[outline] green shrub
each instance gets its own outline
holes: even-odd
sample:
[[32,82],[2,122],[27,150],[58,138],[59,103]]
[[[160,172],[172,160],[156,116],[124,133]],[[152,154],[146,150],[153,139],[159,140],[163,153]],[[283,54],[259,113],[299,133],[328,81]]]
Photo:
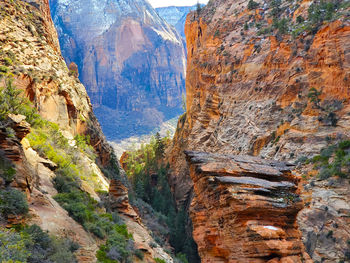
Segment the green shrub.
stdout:
[[306,20],[302,17],[304,16],[299,15],[296,19],[296,22],[299,24],[304,22]]
[[[30,123],[34,127],[42,125],[43,121],[39,115],[36,110],[27,98],[25,98],[22,91],[17,89],[13,84],[13,80],[8,78],[5,82],[5,87],[0,87],[0,121],[5,120],[10,113],[15,114],[21,114],[26,116],[26,121]],[[0,70],[1,72],[1,65]]]
[[280,8],[281,4],[281,0],[272,0],[270,3],[270,8],[272,8],[271,13],[272,17],[277,18],[279,18],[280,14],[282,10]]
[[326,1],[322,0],[320,1],[314,1],[310,6],[308,10],[308,18],[307,29],[313,33],[315,34],[318,30],[318,29],[322,24],[323,22],[328,21],[332,21],[334,18],[336,14],[339,7],[341,7],[341,2],[343,1]]
[[[107,237],[109,233],[113,230],[115,222],[119,220],[114,216],[110,214],[99,214],[95,211],[97,207],[97,202],[93,199],[86,193],[75,189],[74,183],[69,187],[66,186],[72,183],[70,182],[63,184],[63,189],[69,191],[57,194],[54,198],[69,214],[70,216],[83,226],[86,230],[90,232],[100,239]],[[57,188],[62,190],[62,187]]]
[[90,141],[90,137],[89,135],[85,136],[86,135],[76,135],[74,138],[78,147],[90,157],[90,159],[94,160],[96,157],[95,151],[93,147],[91,146]]
[[166,263],[166,261],[162,259],[158,258],[154,258],[154,261],[157,263]]
[[338,147],[340,148],[338,149],[345,150],[350,148],[350,140],[345,140],[347,141],[343,141],[339,142]]
[[332,175],[332,173],[331,169],[327,168],[322,168],[319,173],[318,177],[322,180],[324,180],[330,178]]
[[319,108],[320,99],[319,97],[322,93],[322,91],[319,91],[313,87],[309,90],[308,97],[312,103],[314,103],[315,106]]
[[259,35],[263,35],[270,34],[272,32],[272,28],[270,27],[263,27],[265,28],[261,28],[257,33]]
[[27,214],[29,208],[25,194],[18,190],[10,187],[9,188],[2,190],[0,190],[0,212],[6,216],[11,215],[22,215]]
[[4,57],[4,62],[5,66],[11,66],[13,64],[13,60],[12,62],[11,58],[6,57],[5,59]]
[[[114,223],[111,218],[107,217],[106,217],[103,215],[94,215],[95,219],[93,222],[94,223],[88,223],[85,225],[86,229],[92,233],[96,236],[102,239],[106,237],[113,229],[114,225]],[[110,214],[107,215],[111,216]]]
[[106,244],[101,246],[97,253],[97,259],[102,263],[122,262],[126,262],[130,261],[132,256],[134,252],[134,245],[132,240],[132,236],[128,233],[126,225],[115,225],[109,235],[107,239]]
[[178,253],[177,255],[176,253],[176,257],[175,262],[178,263],[188,263],[188,261],[186,255],[182,253]]
[[0,73],[6,73],[4,74],[8,73],[9,69],[8,67],[1,65],[0,66]]
[[349,178],[350,164],[350,140],[345,140],[347,141],[342,141],[334,145],[329,146],[321,150],[320,155],[314,156],[311,160],[315,165],[315,169],[318,169],[320,171],[318,177],[323,180],[331,177],[332,176],[337,176],[345,178]]
[[74,177],[74,175],[70,176],[66,176],[72,172],[66,170],[70,168],[58,168],[57,174],[55,178],[54,179],[54,185],[57,191],[61,193],[68,193],[74,191],[74,189],[79,188],[79,185],[77,181],[77,178]]
[[144,253],[140,250],[135,250],[134,252],[135,256],[142,260],[144,259]]
[[64,209],[68,211],[69,215],[78,222],[82,224],[86,223],[89,221],[93,220],[92,215],[93,217],[94,205],[94,200],[89,197],[87,193],[80,191],[76,190],[68,193],[61,193],[57,194],[54,198]]
[[12,182],[14,178],[16,173],[16,169],[15,168],[9,160],[4,156],[0,154],[0,177],[4,179],[5,183],[8,184]]
[[249,0],[248,7],[249,11],[250,10],[256,9],[259,5],[258,3],[252,0]]
[[38,226],[36,224],[31,226],[27,226],[17,232],[14,230],[7,230],[0,227],[0,262],[24,262],[35,263],[50,262],[61,263],[70,262],[74,263],[77,262],[73,253],[80,247],[77,244],[67,239],[60,239],[53,237],[51,237]]
[[26,262],[26,261],[30,254],[28,250],[26,249],[25,242],[21,234],[17,233],[13,230],[9,230],[2,228],[0,228],[0,262]]
[[282,19],[274,19],[273,22],[273,27],[278,30],[281,35],[287,34],[289,29],[288,24],[289,23],[288,19],[284,18]]
[[249,28],[248,23],[246,21],[244,25],[244,30],[246,30],[246,32]]
[[325,1],[321,0],[323,1],[317,1],[311,4],[308,10],[308,20],[315,25],[316,25],[326,20],[331,20],[337,8],[338,4],[331,1]]

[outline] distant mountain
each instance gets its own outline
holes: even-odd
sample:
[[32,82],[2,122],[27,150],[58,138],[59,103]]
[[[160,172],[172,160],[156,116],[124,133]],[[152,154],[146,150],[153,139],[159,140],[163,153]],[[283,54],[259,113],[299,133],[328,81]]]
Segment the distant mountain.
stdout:
[[165,19],[168,23],[174,26],[183,39],[185,39],[184,28],[186,20],[187,14],[197,8],[196,5],[192,5],[194,6],[184,6],[180,7],[176,6],[172,6],[166,7],[156,8],[156,10],[161,17]]
[[60,44],[63,55],[67,63],[75,62],[78,66],[81,80],[86,87],[92,102],[96,114],[108,139],[117,140],[150,132],[161,123],[182,113],[181,102],[181,96],[185,91],[185,51],[182,39],[172,26],[162,19],[147,1],[143,0],[93,0],[89,1],[79,0],[74,1],[62,0],[51,0],[50,4],[53,19],[59,35]]

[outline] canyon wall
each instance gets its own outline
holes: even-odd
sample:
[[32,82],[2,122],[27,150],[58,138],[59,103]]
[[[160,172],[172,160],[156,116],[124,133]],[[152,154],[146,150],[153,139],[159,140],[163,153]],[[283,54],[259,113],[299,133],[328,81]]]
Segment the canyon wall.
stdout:
[[97,116],[107,137],[111,140],[117,140],[140,134],[147,134],[163,122],[182,113],[182,95],[185,91],[185,52],[181,38],[176,31],[161,18],[147,1],[141,0],[115,1],[91,1],[87,4],[83,1],[52,0],[50,3],[54,22],[58,32],[63,56],[67,63],[75,62],[78,66],[81,81],[86,86]]
[[[14,77],[14,84],[19,88],[25,91],[26,95],[33,103],[43,117],[48,120],[56,123],[67,132],[67,136],[74,137],[76,134],[85,133],[90,135],[92,142],[101,157],[101,163],[105,164],[108,162],[111,149],[107,143],[99,124],[95,116],[92,111],[90,100],[83,85],[76,78],[69,76],[68,70],[61,55],[56,31],[51,19],[49,6],[47,1],[40,2],[36,1],[27,1],[37,16],[29,17],[26,11],[5,1],[2,4],[2,9],[6,14],[1,21],[2,25],[1,37],[2,47],[1,56],[3,60],[7,57],[12,58],[12,64],[8,66]],[[24,18],[9,22],[9,19],[13,16],[22,16]]]
[[[117,211],[128,227],[129,233],[134,233],[135,247],[142,249],[145,262],[156,262],[152,259],[156,257],[172,262],[171,258],[160,246],[150,247],[150,243],[155,243],[148,230],[142,223],[134,210],[129,203],[128,194],[128,182],[126,176],[107,141],[93,112],[91,103],[84,86],[75,75],[70,72],[61,54],[56,31],[50,16],[50,9],[48,1],[31,0],[14,2],[9,0],[0,1],[0,86],[8,90],[11,85],[9,81],[13,81],[12,86],[19,90],[30,100],[31,104],[15,105],[15,107],[26,106],[27,116],[11,114],[5,117],[1,111],[0,126],[0,161],[8,160],[15,169],[14,177],[4,180],[4,171],[0,170],[0,190],[17,189],[25,193],[29,208],[28,216],[10,215],[6,218],[0,217],[0,226],[15,224],[36,224],[53,235],[70,239],[80,245],[76,255],[78,262],[96,262],[96,252],[105,241],[94,234],[84,225],[73,218],[72,211],[68,211],[66,204],[62,205],[57,199],[58,191],[56,178],[67,176],[62,168],[71,169],[71,178],[79,177],[76,191],[90,198],[100,205],[101,212]],[[82,150],[79,146],[79,139],[78,135],[85,135],[92,147],[90,152]],[[67,167],[60,166],[60,162],[69,161],[64,159],[68,156],[71,160]],[[36,116],[35,111],[29,111],[33,105],[41,116]],[[107,201],[101,195],[101,190],[109,197]],[[11,101],[22,101],[14,97],[5,99]],[[55,149],[60,143],[67,149]],[[74,173],[73,164],[81,170]],[[111,207],[104,207],[104,201],[108,202]],[[32,141],[36,142],[41,146],[36,148]],[[29,123],[28,116],[32,119],[32,127]],[[1,87],[2,101],[4,91]],[[52,155],[47,154],[48,149]],[[34,140],[40,137],[40,141]]]
[[185,33],[184,31],[186,18],[189,12],[190,12],[196,9],[196,6],[171,6],[167,7],[164,7],[156,8],[157,13],[171,25],[175,27],[177,31],[184,40],[185,40]]
[[[167,154],[172,170],[169,179],[177,201],[189,205],[192,200],[202,200],[209,197],[205,204],[211,204],[214,200],[216,191],[222,191],[220,185],[211,189],[213,195],[205,197],[206,191],[198,191],[211,186],[197,185],[190,177],[194,173],[187,165],[184,150],[192,150],[223,154],[245,154],[270,159],[300,163],[301,167],[293,171],[301,180],[298,187],[305,188],[301,190],[300,195],[305,202],[304,208],[299,214],[298,223],[307,252],[315,262],[335,262],[347,260],[349,248],[347,242],[349,235],[344,229],[349,223],[345,214],[350,211],[348,205],[349,195],[345,189],[349,189],[347,180],[338,178],[322,181],[314,173],[310,175],[313,165],[302,166],[299,160],[319,154],[324,147],[349,138],[350,56],[350,40],[349,5],[344,1],[334,1],[326,8],[316,1],[221,1],[211,1],[199,12],[193,12],[188,15],[185,28],[188,53],[188,63],[186,80],[187,112],[180,118],[173,143]],[[196,236],[198,216],[191,203],[191,213],[194,224],[195,241],[202,245],[202,237]],[[214,262],[214,257],[206,256],[204,262]],[[229,209],[226,214],[236,215],[235,211]],[[203,216],[203,225],[210,224]],[[234,245],[229,249],[228,254],[235,250]],[[214,231],[219,231],[219,226],[214,226]]]

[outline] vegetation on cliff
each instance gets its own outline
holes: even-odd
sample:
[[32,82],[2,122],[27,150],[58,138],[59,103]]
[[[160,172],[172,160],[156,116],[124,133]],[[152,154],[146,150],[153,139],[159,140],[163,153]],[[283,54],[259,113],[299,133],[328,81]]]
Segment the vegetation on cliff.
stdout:
[[[310,32],[315,35],[324,22],[330,22],[335,20],[346,14],[346,10],[350,5],[348,2],[340,0],[328,1],[323,0],[321,1],[315,1],[309,6],[307,14],[298,15],[294,22],[290,16],[290,12],[299,9],[301,1],[294,1],[295,3],[279,0],[274,0],[269,2],[269,6],[267,18],[272,18],[272,24],[271,26],[267,19],[260,19],[246,22],[245,30],[248,30],[249,26],[253,27],[254,25],[258,30],[258,35],[273,35],[274,33],[281,37],[286,34],[291,34],[294,38],[305,32]],[[251,0],[248,2],[248,9],[253,10],[258,8],[259,4]]]
[[23,91],[16,88],[13,84],[13,79],[10,77],[6,77],[4,83],[5,81],[5,86],[0,88],[0,119],[3,127],[7,127],[9,123],[6,123],[6,119],[9,114],[20,114],[25,116],[27,121],[33,126],[38,126],[42,125],[43,121],[37,111],[33,106],[31,102],[23,95]]
[[132,235],[128,233],[127,229],[125,225],[115,225],[109,235],[105,245],[102,245],[97,253],[97,257],[100,263],[110,263],[119,262],[132,263],[132,256],[134,252],[137,257],[143,258],[143,253],[138,250],[135,251],[133,242]]
[[[169,138],[160,138],[159,134],[152,138],[150,143],[142,146],[140,150],[129,151],[125,154],[126,158],[122,161],[129,178],[131,182],[136,196],[132,198],[134,205],[142,210],[142,203],[140,199],[150,205],[155,210],[160,223],[159,229],[153,227],[153,233],[157,242],[162,243],[168,240],[174,251],[179,262],[197,262],[198,258],[195,244],[188,231],[191,231],[188,226],[188,215],[184,208],[177,208],[169,185],[167,176],[169,168],[164,159],[164,151],[166,146],[169,142]],[[166,232],[158,230],[163,228],[161,223],[165,224],[168,230]]]
[[[14,181],[16,173],[16,169],[9,159],[0,153],[0,178],[2,179],[4,188],[0,190],[0,215],[6,218],[11,215],[20,216],[26,215],[28,212],[28,205],[26,197],[21,191],[12,187],[11,184]],[[15,131],[9,126],[10,124],[8,118],[9,114],[23,114],[28,117],[28,121],[34,124],[36,122],[37,116],[34,109],[30,105],[29,101],[21,96],[21,92],[14,87],[11,79],[5,79],[5,87],[0,87],[0,128],[4,129],[8,137],[15,137]]]
[[31,226],[26,226],[15,229],[10,229],[0,228],[0,262],[24,262],[33,263],[52,262],[61,263],[70,262],[72,263],[77,262],[73,253],[80,247],[75,243],[67,239],[61,239],[51,236],[36,225]]
[[[106,245],[102,245],[96,256],[100,262],[106,263],[115,262],[131,262],[132,254],[140,255],[139,251],[134,249],[132,238],[127,232],[126,227],[120,220],[116,213],[106,212],[109,208],[95,200],[86,192],[82,188],[82,181],[86,181],[93,184],[96,192],[100,191],[99,186],[99,182],[95,180],[95,175],[89,171],[89,168],[84,165],[80,151],[93,160],[96,156],[94,150],[89,144],[89,138],[78,134],[75,138],[76,147],[72,147],[64,136],[60,132],[58,126],[52,123],[47,123],[34,131],[28,136],[31,146],[40,154],[57,164],[58,166],[54,180],[54,185],[59,193],[54,198],[64,209],[68,211],[69,215],[84,227],[88,231],[95,235],[98,238],[107,240]],[[102,196],[105,193],[101,192]]]
[[[1,125],[8,128],[10,136],[15,136],[14,131],[9,128],[6,120],[9,114],[24,114],[32,125],[31,133],[27,137],[32,148],[43,157],[48,159],[57,165],[55,172],[54,185],[58,193],[54,198],[68,212],[70,216],[98,238],[107,240],[106,245],[102,245],[97,255],[100,262],[130,262],[133,253],[142,257],[142,253],[134,248],[132,237],[127,231],[126,227],[116,213],[108,213],[103,203],[99,203],[83,190],[82,182],[87,181],[94,186],[94,190],[98,192],[100,188],[99,182],[95,180],[95,175],[84,164],[84,158],[89,157],[93,163],[96,157],[95,151],[89,143],[89,136],[77,135],[74,141],[75,145],[63,136],[57,124],[42,119],[33,106],[12,83],[12,80],[6,80],[6,88],[0,88],[0,115]],[[0,248],[4,251],[3,257],[7,260],[34,262],[43,262],[46,258],[56,262],[74,262],[75,260],[71,250],[67,249],[64,242],[50,237],[37,226],[25,227],[18,226],[16,231],[1,230],[2,236],[7,236]],[[0,163],[1,178],[5,181],[5,189],[0,189],[0,211],[3,216],[16,215],[25,215],[28,211],[28,204],[25,195],[20,191],[8,185],[14,180],[16,170],[9,160],[1,156]],[[38,236],[42,240],[47,240],[48,252],[40,258],[38,253],[32,248],[32,244]],[[116,168],[107,166],[109,176],[117,178]],[[61,253],[62,259],[58,258]]]
[[318,177],[323,180],[329,178],[333,176],[338,176],[342,178],[349,178],[350,164],[350,143],[349,139],[344,141],[341,141],[335,144],[331,144],[323,149],[321,150],[320,154],[315,156],[307,161],[309,163],[313,163],[315,169],[319,170]]
[[[37,225],[27,226],[19,225],[15,225],[14,228],[7,229],[1,226],[0,229],[0,262],[27,262],[31,263],[48,262],[76,262],[74,252],[79,246],[67,239],[62,239],[50,236]],[[9,217],[14,217],[21,218],[27,215],[29,208],[26,195],[18,189],[12,186],[17,172],[13,163],[2,153],[0,153],[0,181],[2,181],[2,187],[0,190],[0,215],[1,223],[6,222]],[[22,92],[13,85],[11,79],[5,81],[5,87],[0,87],[0,128],[6,130],[6,135],[10,138],[15,138],[16,134],[10,126],[10,123],[8,118],[9,114],[24,114],[29,122],[35,127],[44,123],[28,100],[22,96]]]

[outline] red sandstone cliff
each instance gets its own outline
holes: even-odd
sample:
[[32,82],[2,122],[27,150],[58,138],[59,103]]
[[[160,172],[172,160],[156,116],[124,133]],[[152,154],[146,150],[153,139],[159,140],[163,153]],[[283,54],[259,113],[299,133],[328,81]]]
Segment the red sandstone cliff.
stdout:
[[[249,1],[210,1],[205,8],[188,16],[185,29],[188,48],[188,63],[186,83],[187,97],[187,112],[179,121],[173,144],[168,151],[168,157],[173,171],[169,177],[178,202],[189,202],[194,194],[195,198],[204,199],[195,182],[191,180],[183,151],[192,150],[226,154],[246,154],[284,161],[294,161],[304,156],[309,157],[320,152],[327,144],[349,138],[350,56],[350,26],[348,17],[349,7],[342,1],[333,1],[337,6],[333,11],[331,20],[325,20],[316,27],[308,17],[310,5],[318,1],[256,1],[257,6],[249,10],[248,5]],[[348,226],[350,222],[340,213],[322,211],[322,206],[332,207],[331,211],[349,211],[347,206],[339,206],[325,196],[337,196],[342,204],[349,200],[349,195],[344,192],[348,183],[339,183],[328,189],[326,183],[320,183],[313,179],[302,183],[309,189],[301,192],[303,198],[308,199],[307,206],[301,213],[298,221],[308,252],[313,259],[325,262],[335,262],[346,258],[348,234],[336,226]],[[336,241],[325,241],[326,232],[337,233]],[[203,240],[196,239],[200,245],[199,250],[205,250],[206,246],[201,247]],[[299,176],[308,173],[306,168]],[[196,214],[192,211],[192,218],[196,219]],[[212,262],[210,257],[203,262]],[[234,215],[233,210],[225,212]],[[278,23],[283,20],[284,27]],[[195,226],[194,233],[198,232]]]

